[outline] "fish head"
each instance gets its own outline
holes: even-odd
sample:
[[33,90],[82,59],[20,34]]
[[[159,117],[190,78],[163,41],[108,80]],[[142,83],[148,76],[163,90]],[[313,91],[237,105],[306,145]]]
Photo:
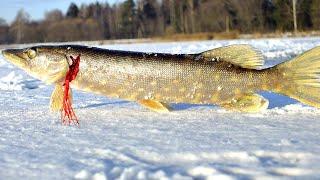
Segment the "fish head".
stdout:
[[63,80],[68,70],[69,66],[69,62],[67,54],[67,48],[54,46],[37,46],[33,47],[19,49],[7,49],[2,51],[3,56],[10,62],[20,68],[26,71],[28,74],[49,84],[59,82]]

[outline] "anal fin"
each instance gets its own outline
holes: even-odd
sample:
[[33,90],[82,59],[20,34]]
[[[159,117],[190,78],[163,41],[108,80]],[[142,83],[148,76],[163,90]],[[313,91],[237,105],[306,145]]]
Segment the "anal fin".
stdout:
[[269,102],[268,100],[261,96],[257,94],[244,94],[244,95],[233,98],[230,102],[224,103],[219,105],[229,110],[235,111],[242,112],[254,113],[259,112],[268,108]]
[[170,108],[167,104],[160,102],[152,100],[144,99],[143,100],[139,100],[138,103],[147,108],[153,111],[158,112],[162,112],[160,113],[166,112],[170,112]]

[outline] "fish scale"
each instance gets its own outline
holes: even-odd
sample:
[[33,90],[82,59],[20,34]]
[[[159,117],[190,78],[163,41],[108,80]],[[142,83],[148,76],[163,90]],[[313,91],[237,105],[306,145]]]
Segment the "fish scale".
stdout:
[[[72,48],[71,54],[77,54],[81,51],[81,61],[79,74],[73,83],[73,87],[81,89],[88,86],[87,91],[101,94],[109,96],[111,95],[130,100],[138,100],[147,97],[158,101],[170,103],[177,103],[182,102],[186,103],[209,104],[215,104],[224,99],[229,99],[234,96],[237,92],[245,93],[254,91],[261,89],[263,81],[262,77],[263,71],[255,70],[251,70],[230,66],[230,63],[226,63],[222,61],[207,61],[206,59],[196,60],[198,54],[192,55],[174,55],[157,53],[157,57],[153,54],[123,52],[114,54],[114,51],[104,50],[92,48],[88,52],[78,48]],[[213,93],[218,93],[221,99],[211,99]],[[193,84],[205,84],[205,88],[198,88]],[[202,98],[195,99],[196,92]],[[223,85],[223,90],[219,91],[216,90]],[[183,92],[178,91],[182,88],[187,90]],[[149,85],[153,82],[157,85],[155,86]],[[97,69],[104,70],[96,73]],[[220,76],[218,80],[213,77]],[[81,68],[84,63],[86,68]],[[201,68],[201,73],[196,72]],[[120,93],[119,89],[125,90]],[[136,91],[143,88],[143,91]]]

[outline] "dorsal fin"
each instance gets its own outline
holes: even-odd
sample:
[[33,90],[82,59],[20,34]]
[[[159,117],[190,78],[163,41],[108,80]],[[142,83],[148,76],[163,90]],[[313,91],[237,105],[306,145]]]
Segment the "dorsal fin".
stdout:
[[262,54],[251,46],[249,45],[242,44],[238,45],[234,45],[226,46],[206,51],[200,54],[208,60],[217,61],[224,61],[239,66],[243,68],[254,69],[259,69],[264,63],[263,57]]

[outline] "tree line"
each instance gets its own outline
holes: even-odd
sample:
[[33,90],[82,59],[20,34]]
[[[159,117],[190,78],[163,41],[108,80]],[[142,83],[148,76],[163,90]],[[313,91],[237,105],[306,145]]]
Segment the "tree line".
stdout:
[[[0,18],[0,43],[56,42],[90,40],[115,39],[138,38],[142,38],[167,35],[180,33],[187,34],[206,32],[215,32],[236,31],[242,33],[253,33],[280,32],[293,31],[293,23],[292,0],[186,0],[126,0],[119,3],[111,5],[107,3],[102,3],[98,2],[87,4],[83,4],[78,7],[75,3],[71,3],[65,15],[59,8],[45,13],[44,20],[35,21],[31,19],[29,14],[23,10],[20,10],[12,23],[8,24],[4,20]],[[320,30],[320,0],[296,0],[297,18],[297,26],[300,31],[313,30]]]

